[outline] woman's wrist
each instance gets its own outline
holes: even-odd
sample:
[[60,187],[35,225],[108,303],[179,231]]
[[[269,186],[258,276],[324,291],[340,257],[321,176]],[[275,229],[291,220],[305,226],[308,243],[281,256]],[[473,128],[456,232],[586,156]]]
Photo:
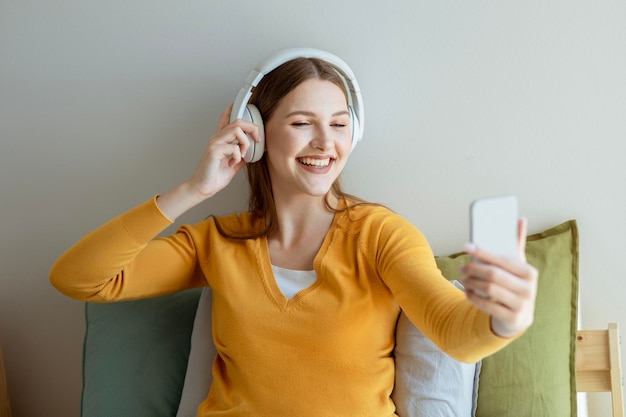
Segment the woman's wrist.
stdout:
[[208,196],[198,193],[195,187],[191,186],[186,182],[161,195],[157,196],[156,202],[158,207],[165,216],[171,220],[174,221],[181,215],[187,211],[208,198]]

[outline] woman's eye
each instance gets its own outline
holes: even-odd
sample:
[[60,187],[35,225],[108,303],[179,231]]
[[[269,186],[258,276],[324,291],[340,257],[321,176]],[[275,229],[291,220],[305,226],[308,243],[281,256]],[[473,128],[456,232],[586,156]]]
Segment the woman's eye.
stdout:
[[347,126],[346,124],[342,123],[334,123],[332,126],[336,128],[342,128]]
[[310,124],[307,122],[295,122],[291,124],[293,125],[291,126],[302,127],[307,126]]

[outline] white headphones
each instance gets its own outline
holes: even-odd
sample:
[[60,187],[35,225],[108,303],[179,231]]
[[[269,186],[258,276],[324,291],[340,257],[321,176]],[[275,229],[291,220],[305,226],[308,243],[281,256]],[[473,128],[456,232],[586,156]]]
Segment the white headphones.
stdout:
[[259,127],[260,143],[250,140],[251,144],[243,158],[247,162],[255,162],[263,158],[265,137],[262,117],[256,106],[247,103],[252,95],[252,90],[265,75],[284,63],[297,58],[317,58],[331,64],[340,76],[348,92],[348,104],[350,115],[350,123],[352,135],[352,141],[351,152],[362,138],[363,134],[364,116],[362,98],[358,84],[352,71],[346,63],[338,57],[326,51],[308,48],[293,48],[279,51],[262,61],[247,77],[235,100],[230,117],[230,122],[240,119],[252,122]]

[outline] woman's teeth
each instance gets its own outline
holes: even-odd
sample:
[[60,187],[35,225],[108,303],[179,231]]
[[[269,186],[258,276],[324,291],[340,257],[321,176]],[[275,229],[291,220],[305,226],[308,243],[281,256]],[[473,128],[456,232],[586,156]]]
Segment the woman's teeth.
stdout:
[[301,163],[305,165],[317,167],[324,167],[328,166],[330,162],[330,158],[323,159],[305,158],[300,158],[300,163]]

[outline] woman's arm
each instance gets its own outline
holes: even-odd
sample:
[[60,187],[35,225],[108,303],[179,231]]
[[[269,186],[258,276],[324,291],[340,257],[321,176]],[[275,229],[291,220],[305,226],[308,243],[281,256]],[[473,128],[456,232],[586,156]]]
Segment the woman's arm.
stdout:
[[178,233],[166,239],[154,239],[161,232],[183,213],[222,190],[245,164],[242,157],[249,146],[250,137],[258,141],[258,127],[251,123],[240,120],[229,123],[230,107],[221,116],[218,131],[209,141],[192,176],[180,185],[148,202],[117,217],[85,236],[56,261],[50,274],[50,280],[55,287],[69,296],[83,300],[96,301],[107,301],[138,298],[159,295],[206,284],[199,271],[195,247],[190,228],[181,228]]
[[172,223],[160,211],[153,199],[113,219],[86,235],[56,260],[50,273],[50,279],[53,286],[66,295],[82,300],[100,302],[142,298],[164,294],[187,288],[204,285],[202,277],[198,270],[193,240],[186,229],[181,229],[177,234],[165,239],[155,239],[155,236]]
[[[425,237],[411,224],[399,216],[390,216],[385,221],[376,240],[378,249],[372,257],[376,259],[379,273],[410,320],[444,351],[460,361],[473,362],[493,353],[505,346],[513,340],[510,336],[521,334],[529,322],[517,328],[515,332],[502,332],[499,326],[502,316],[488,309],[482,308],[448,282],[442,275],[436,264],[432,251]],[[500,276],[506,274],[512,280],[523,279],[514,275],[514,271],[505,270],[503,266],[485,266],[490,274]],[[476,284],[470,281],[468,287],[472,291]],[[534,304],[534,297],[529,296],[529,303]],[[520,267],[525,264],[519,260]]]

